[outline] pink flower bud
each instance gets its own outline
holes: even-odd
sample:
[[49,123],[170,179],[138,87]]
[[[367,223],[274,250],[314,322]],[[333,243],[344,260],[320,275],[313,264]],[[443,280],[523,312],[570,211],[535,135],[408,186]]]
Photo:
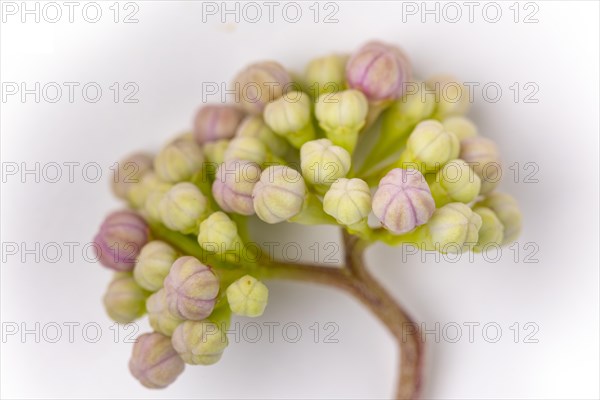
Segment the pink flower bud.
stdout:
[[194,320],[202,320],[210,315],[214,307],[219,290],[219,280],[210,267],[203,264],[196,258],[189,256],[184,256],[176,260],[172,266],[169,273],[165,279],[164,284],[168,309],[175,316],[181,319]]
[[228,161],[220,165],[216,173],[212,189],[213,196],[221,208],[226,212],[234,212],[243,215],[252,215],[255,213],[253,204],[252,193],[255,184],[259,181],[261,173],[260,167],[254,162],[239,160]]
[[410,62],[399,48],[380,42],[374,41],[366,44],[353,54],[346,66],[346,77],[350,88],[359,90],[372,102],[397,99],[401,97],[405,89],[406,82],[410,79],[411,71]]
[[142,248],[148,241],[149,233],[149,229],[145,220],[137,214],[128,210],[124,210],[111,213],[101,225],[99,231],[94,239],[96,253],[99,261],[103,266],[118,271],[132,271],[135,265],[136,259]]
[[241,107],[250,114],[261,114],[267,104],[282,96],[285,92],[291,88],[291,78],[287,71],[278,63],[273,61],[266,61],[253,64],[244,69],[235,77],[234,82],[235,89],[241,103]]
[[194,136],[197,143],[202,144],[223,139],[229,139],[233,137],[240,123],[244,116],[240,110],[232,106],[224,105],[208,105],[201,108],[196,115],[194,123]]
[[147,333],[138,337],[133,347],[132,355],[129,364],[130,371],[135,378],[139,380],[142,385],[149,388],[163,388],[173,383],[185,368],[185,364],[173,347],[170,338],[157,332],[153,333]]
[[385,228],[397,234],[406,233],[427,222],[435,210],[435,203],[425,179],[418,170],[407,170],[395,168],[383,177],[373,197],[372,210]]

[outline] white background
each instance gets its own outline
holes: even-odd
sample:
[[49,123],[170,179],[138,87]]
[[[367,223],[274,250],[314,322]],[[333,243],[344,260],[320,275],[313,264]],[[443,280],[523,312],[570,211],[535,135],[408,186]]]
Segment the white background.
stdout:
[[[496,24],[485,21],[481,2],[469,23],[467,7],[458,2],[463,14],[459,22],[435,21],[435,15],[406,15],[400,2],[338,2],[337,23],[315,23],[311,3],[301,3],[302,17],[297,24],[286,22],[279,7],[271,24],[264,6],[262,21],[221,23],[218,14],[203,22],[202,5],[190,2],[138,1],[137,24],[114,23],[110,3],[102,3],[103,16],[97,24],[85,22],[78,7],[70,24],[64,6],[62,20],[55,24],[5,14],[1,29],[1,82],[42,82],[98,82],[104,94],[98,103],[87,103],[76,88],[74,102],[69,104],[66,90],[58,103],[10,96],[1,102],[1,152],[3,171],[13,162],[31,168],[36,164],[80,162],[71,184],[65,167],[59,183],[35,182],[34,174],[3,176],[1,201],[2,243],[23,242],[30,249],[38,243],[89,242],[106,213],[119,206],[108,190],[108,166],[135,149],[155,150],[173,134],[189,129],[194,112],[202,103],[202,82],[227,82],[247,63],[272,58],[299,72],[310,58],[332,52],[349,52],[374,37],[400,45],[409,54],[418,77],[444,72],[480,85],[470,114],[483,133],[498,142],[506,167],[519,161],[522,171],[517,183],[508,168],[501,188],[518,198],[525,218],[516,264],[514,252],[506,249],[498,263],[487,262],[479,256],[454,263],[403,255],[400,250],[376,245],[366,257],[375,275],[429,330],[452,322],[463,326],[462,338],[456,343],[429,335],[425,398],[598,398],[598,328],[598,87],[598,2],[538,2],[537,23],[523,23],[523,18],[535,9],[521,3],[518,24],[510,2],[501,2],[502,17]],[[1,347],[1,397],[6,398],[386,398],[392,393],[397,354],[388,332],[354,299],[328,288],[285,282],[272,282],[269,307],[257,322],[297,322],[304,331],[299,343],[287,343],[279,330],[270,344],[265,337],[257,343],[231,343],[220,363],[211,367],[188,367],[175,383],[164,391],[148,391],[129,375],[127,364],[132,344],[123,343],[123,330],[116,345],[100,300],[110,276],[109,271],[84,260],[80,245],[70,261],[64,244],[62,257],[55,263],[22,254],[4,256],[1,272],[1,317],[4,330],[16,323],[20,328],[47,327],[46,337],[54,337],[51,323],[80,322],[70,344],[66,325],[57,344],[31,335],[4,335]],[[306,261],[313,259],[310,243],[338,241],[335,230],[254,225],[262,240],[298,241]],[[115,82],[138,84],[137,104],[114,103],[109,87]],[[339,343],[314,343],[310,325],[335,322]],[[524,103],[525,90],[514,100],[510,85],[532,82],[538,86],[537,103]],[[105,174],[99,183],[89,183],[82,177],[81,164],[99,162]],[[494,104],[482,97],[481,86],[494,81],[502,88],[502,98]],[[487,343],[480,328],[491,321],[503,328],[499,342]],[[93,321],[103,329],[98,343],[87,342],[80,328]],[[538,183],[523,183],[523,163],[536,163]],[[524,323],[537,324],[536,343],[524,343]],[[524,263],[526,243],[538,245],[537,263]],[[471,344],[465,323],[480,322]],[[521,335],[516,344],[511,327],[517,321]],[[145,320],[139,323],[141,332],[149,329]],[[455,11],[446,9],[449,19]]]

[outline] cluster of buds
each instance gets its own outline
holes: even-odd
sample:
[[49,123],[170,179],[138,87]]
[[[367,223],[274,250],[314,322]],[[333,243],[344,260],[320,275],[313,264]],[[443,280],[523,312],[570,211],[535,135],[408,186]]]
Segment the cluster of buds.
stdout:
[[[257,317],[264,313],[269,291],[256,274],[259,258],[238,257],[241,251],[248,250],[249,236],[245,225],[249,218],[268,224],[285,223],[336,225],[367,242],[382,241],[391,245],[410,243],[423,249],[443,252],[484,251],[490,246],[510,244],[520,232],[521,215],[513,197],[496,191],[502,173],[497,145],[480,135],[475,124],[464,116],[470,104],[440,88],[453,82],[448,76],[413,82],[410,61],[398,47],[380,42],[369,42],[350,56],[330,55],[310,61],[303,77],[291,74],[280,63],[269,61],[256,63],[241,71],[234,80],[237,93],[235,104],[204,105],[196,114],[191,131],[169,141],[155,156],[140,152],[124,159],[116,173],[112,191],[127,203],[128,209],[109,214],[95,238],[99,262],[116,272],[103,301],[109,316],[119,323],[129,323],[147,313],[153,332],[141,335],[134,347],[130,365],[131,372],[145,387],[162,388],[173,382],[187,364],[213,364],[219,360],[228,344],[226,333],[232,316]],[[372,135],[379,139],[370,148],[365,139]],[[459,91],[462,86],[456,82],[452,90]]]

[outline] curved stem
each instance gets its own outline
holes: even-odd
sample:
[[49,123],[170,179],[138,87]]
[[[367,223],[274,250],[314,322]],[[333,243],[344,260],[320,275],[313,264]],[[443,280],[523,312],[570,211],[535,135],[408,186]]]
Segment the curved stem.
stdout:
[[377,281],[368,271],[364,262],[363,255],[368,244],[355,237],[344,232],[344,243],[346,250],[346,264],[360,282],[365,283],[367,296],[361,296],[361,300],[386,326],[395,339],[400,350],[400,358],[399,375],[396,388],[396,399],[413,399],[418,398],[421,387],[424,356],[424,347],[418,326],[409,315]]

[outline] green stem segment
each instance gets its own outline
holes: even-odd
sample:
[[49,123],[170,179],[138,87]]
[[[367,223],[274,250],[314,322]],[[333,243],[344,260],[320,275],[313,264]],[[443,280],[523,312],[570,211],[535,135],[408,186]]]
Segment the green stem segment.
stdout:
[[423,365],[423,355],[424,349],[419,328],[408,314],[379,283],[368,271],[362,257],[369,242],[344,232],[343,241],[345,249],[345,264],[340,268],[305,264],[281,262],[262,257],[258,260],[248,261],[242,257],[239,264],[234,265],[225,260],[218,260],[219,256],[207,255],[192,238],[169,230],[159,225],[152,225],[152,230],[155,236],[169,243],[189,255],[194,256],[211,264],[224,283],[228,284],[246,274],[250,274],[259,279],[284,279],[315,283],[332,286],[350,294],[366,306],[388,329],[398,344],[400,352],[400,366],[395,398],[400,399],[416,399],[419,394]]

